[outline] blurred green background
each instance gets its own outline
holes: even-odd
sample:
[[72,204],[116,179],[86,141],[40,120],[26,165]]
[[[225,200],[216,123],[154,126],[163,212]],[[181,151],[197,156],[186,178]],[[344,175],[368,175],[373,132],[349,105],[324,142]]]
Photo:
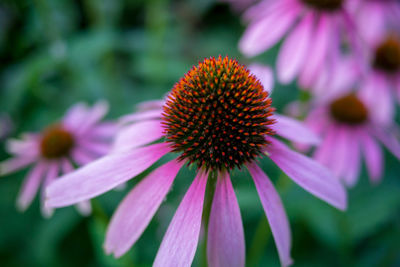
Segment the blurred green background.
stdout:
[[[99,99],[109,100],[111,109],[108,118],[113,119],[133,111],[139,101],[161,98],[192,65],[208,56],[229,55],[246,64],[252,62],[239,54],[237,43],[244,29],[239,17],[228,5],[209,0],[168,1],[164,0],[81,0],[36,0],[32,1],[2,0],[0,4],[0,113],[9,114],[14,124],[13,137],[25,131],[39,131],[62,116],[66,109],[77,101],[93,103]],[[307,193],[288,179],[266,158],[261,161],[263,168],[273,180],[282,198],[290,220],[293,238],[292,255],[296,266],[400,266],[400,165],[392,155],[385,153],[385,176],[381,185],[373,186],[369,184],[364,168],[359,184],[349,192],[349,210],[343,214]],[[25,214],[17,212],[14,202],[26,171],[0,178],[0,266],[151,266],[164,233],[178,204],[194,176],[194,171],[185,169],[181,171],[170,194],[141,238],[127,254],[118,260],[104,254],[102,248],[105,228],[112,213],[121,199],[144,175],[130,182],[125,190],[108,192],[92,201],[94,211],[92,217],[81,217],[73,207],[58,210],[50,220],[41,217],[38,198]],[[232,175],[244,222],[246,241],[247,266],[279,266],[278,254],[252,181],[247,172],[235,171]],[[272,96],[274,106],[281,112],[285,104],[298,98],[300,94],[295,85],[285,86],[276,85]],[[256,58],[258,62],[274,65],[277,48]],[[192,266],[205,266],[203,246],[201,240]],[[2,140],[0,147],[0,161],[7,158]]]

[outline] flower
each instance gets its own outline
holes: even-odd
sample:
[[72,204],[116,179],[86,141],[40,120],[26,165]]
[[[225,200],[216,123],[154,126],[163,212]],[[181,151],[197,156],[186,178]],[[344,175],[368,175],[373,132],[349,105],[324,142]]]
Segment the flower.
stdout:
[[264,0],[247,10],[243,17],[249,24],[239,43],[239,48],[245,55],[250,57],[255,56],[268,49],[278,42],[289,30],[293,28],[284,41],[277,58],[277,72],[278,80],[282,83],[290,83],[299,74],[299,84],[305,88],[312,86],[319,74],[319,70],[326,65],[333,64],[343,42],[343,36],[347,37],[353,49],[358,51],[359,43],[356,33],[356,27],[348,11],[353,10],[354,1],[348,0],[288,0],[274,1]]
[[235,60],[220,57],[206,59],[195,66],[174,86],[161,109],[153,108],[124,118],[124,122],[131,122],[119,133],[112,153],[60,179],[47,188],[47,205],[54,207],[66,206],[95,197],[138,175],[169,152],[178,153],[177,158],[159,167],[137,184],[121,203],[112,218],[106,234],[105,247],[107,253],[112,253],[117,257],[126,253],[142,234],[167,194],[178,172],[184,164],[197,166],[197,175],[182,200],[170,224],[159,249],[153,266],[190,266],[194,257],[200,232],[204,197],[207,180],[216,182],[215,192],[210,213],[208,233],[208,260],[210,266],[244,266],[245,258],[244,234],[240,212],[230,178],[230,171],[235,168],[247,167],[252,176],[271,227],[282,265],[290,265],[292,261],[290,256],[291,238],[289,224],[281,201],[270,180],[257,164],[256,159],[267,154],[288,176],[305,189],[339,209],[346,209],[346,193],[344,188],[328,170],[310,159],[289,149],[285,144],[272,136],[276,133],[299,142],[314,144],[319,140],[296,120],[273,114],[271,100],[258,79]]
[[362,82],[361,87],[369,97],[373,99],[381,110],[386,113],[394,114],[395,95],[400,103],[400,35],[393,33],[394,34],[387,33],[385,34],[377,35],[374,40],[370,39],[369,48],[367,51],[366,58],[363,62],[365,77]]
[[375,103],[370,101],[371,99],[365,97],[365,93],[361,90],[354,92],[350,86],[347,92],[343,91],[333,96],[318,103],[314,103],[314,107],[306,118],[305,123],[318,134],[323,138],[321,145],[315,150],[313,155],[314,159],[328,167],[348,186],[354,186],[358,179],[361,166],[361,155],[365,160],[371,182],[375,183],[379,182],[382,176],[383,168],[383,154],[379,142],[381,143],[398,158],[400,159],[400,143],[395,133],[396,127],[393,122],[384,124],[379,116],[374,115],[377,111]]
[[[59,177],[60,175],[68,173],[74,169],[74,165],[81,166],[90,162],[107,153],[110,148],[111,139],[116,129],[114,123],[105,123],[99,122],[106,113],[108,109],[108,105],[104,102],[100,102],[91,108],[82,103],[74,105],[67,113],[62,120],[48,127],[42,132],[38,134],[24,134],[21,140],[14,139],[7,141],[7,149],[14,157],[0,163],[0,175],[5,175],[24,168],[29,165],[34,164],[34,166],[26,177],[17,200],[17,207],[22,211],[26,210],[29,206],[34,198],[41,184],[43,188]],[[90,213],[91,207],[88,201],[79,202],[77,207],[82,214],[86,214]],[[47,217],[52,214],[52,209],[43,207],[42,208],[43,215]]]

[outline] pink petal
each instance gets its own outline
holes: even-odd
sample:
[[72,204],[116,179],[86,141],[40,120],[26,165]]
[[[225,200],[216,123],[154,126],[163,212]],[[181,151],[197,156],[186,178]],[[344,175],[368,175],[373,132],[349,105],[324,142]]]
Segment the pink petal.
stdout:
[[254,163],[252,163],[247,165],[249,171],[253,179],[259,196],[271,228],[272,233],[276,244],[282,266],[290,266],[293,262],[290,255],[291,245],[291,234],[288,219],[284,208],[280,198],[272,183],[264,172]]
[[79,166],[83,166],[93,161],[97,158],[96,156],[78,147],[79,148],[75,148],[71,153],[71,156],[72,160],[78,164]]
[[218,176],[209,219],[207,249],[208,262],[209,266],[216,267],[236,267],[245,266],[245,244],[242,220],[238,204],[228,172],[223,172]]
[[359,174],[361,166],[361,157],[360,152],[361,148],[359,139],[361,130],[354,130],[348,137],[348,143],[347,141],[348,149],[348,154],[347,159],[348,157],[348,162],[345,164],[347,165],[343,173],[343,177],[346,184],[346,185],[351,187],[355,185],[358,179]]
[[284,84],[291,82],[298,73],[302,67],[305,62],[307,54],[312,53],[309,49],[309,44],[311,40],[311,36],[313,25],[315,19],[313,13],[310,13],[305,16],[292,32],[289,35],[283,43],[277,59],[277,72],[279,81]]
[[351,153],[349,151],[351,138],[350,140],[351,131],[350,127],[345,126],[341,125],[338,125],[336,131],[334,145],[331,149],[330,153],[332,154],[328,166],[337,177],[344,178],[343,174],[346,168],[349,163]]
[[69,109],[64,117],[63,121],[63,125],[64,125],[69,129],[73,130],[79,127],[79,126],[84,120],[86,116],[88,111],[88,106],[84,103],[78,103]]
[[322,142],[317,148],[314,153],[314,159],[320,163],[326,166],[330,165],[332,161],[332,151],[334,150],[336,143],[336,134],[337,132],[336,125],[327,125],[326,133],[324,138]]
[[271,139],[271,143],[267,150],[271,159],[295,182],[312,194],[341,210],[345,210],[347,206],[347,197],[345,189],[339,181],[339,180],[334,177],[329,170],[311,159],[303,155],[291,150],[284,144],[274,139]]
[[17,205],[18,209],[22,211],[26,210],[31,203],[35,196],[38,190],[43,177],[47,169],[47,165],[42,161],[39,161],[33,168],[29,173],[25,179],[20,191],[17,201]]
[[62,158],[61,165],[61,170],[62,174],[66,174],[74,170],[74,168],[72,164],[68,159],[64,158],[63,160]]
[[42,202],[41,209],[43,217],[47,218],[51,217],[54,211],[54,209],[50,207],[45,206],[44,204],[45,196],[44,191],[45,193],[45,188],[50,184],[57,178],[59,171],[59,166],[57,162],[52,162],[48,164],[48,168],[46,176],[43,183],[42,196]]
[[23,140],[12,139],[7,141],[6,144],[6,149],[9,153],[23,157],[36,157],[39,155],[40,151],[39,143],[37,138],[27,138]]
[[12,158],[7,160],[0,163],[0,175],[4,175],[12,173],[25,167],[31,164],[36,161],[37,161],[38,158],[36,157],[15,157],[17,158]]
[[85,201],[83,201],[76,204],[76,208],[81,215],[84,216],[89,216],[92,212],[92,208],[91,204],[89,200]]
[[54,207],[59,207],[66,206],[77,203],[81,201],[89,199],[101,194],[123,183],[141,173],[169,151],[171,150],[166,143],[162,143],[140,148],[134,151],[109,155],[99,159],[69,174],[65,175],[50,185],[47,189],[47,205]]
[[78,146],[84,150],[88,151],[92,154],[99,156],[107,154],[110,150],[111,145],[106,142],[96,141],[90,139],[84,138],[86,139],[81,138],[76,142],[78,142]]
[[259,20],[250,24],[246,30],[239,43],[239,48],[241,52],[245,55],[249,57],[255,56],[259,54],[268,49],[279,41],[291,25],[293,24],[297,17],[299,11],[297,7],[295,8],[281,10],[277,12],[272,13],[267,17]]
[[127,126],[120,130],[118,134],[115,139],[113,147],[113,152],[124,151],[130,150],[137,147],[151,143],[159,139],[163,136],[164,129],[161,124],[161,120],[146,120]]
[[277,134],[292,141],[301,143],[314,145],[319,143],[320,141],[319,137],[316,135],[301,122],[295,119],[282,115],[274,114],[274,118],[276,119],[276,123],[270,126],[272,129],[276,131]]
[[271,94],[274,84],[273,72],[269,66],[266,66],[261,64],[257,64],[253,63],[249,67],[250,72],[256,76],[260,81],[266,91],[270,94]]
[[100,101],[95,104],[92,108],[89,108],[87,113],[84,119],[80,124],[78,128],[74,131],[79,135],[84,133],[92,127],[103,118],[108,111],[108,106],[107,102],[103,101]]
[[204,197],[208,173],[200,172],[195,179],[186,193],[177,210],[170,224],[161,244],[152,267],[183,266],[191,266],[195,254],[200,232]]
[[325,16],[321,16],[319,19],[319,23],[315,32],[313,35],[313,39],[310,43],[309,51],[311,51],[308,55],[307,62],[304,66],[304,68],[301,73],[299,82],[302,87],[306,88],[311,86],[316,77],[319,73],[324,61],[326,60],[326,55],[328,51],[328,48],[332,39],[332,35],[331,26],[329,19]]
[[395,135],[393,131],[381,129],[379,126],[372,126],[370,130],[376,137],[380,142],[382,142],[385,147],[395,156],[399,159],[400,159],[400,145],[399,138]]
[[151,173],[138,184],[134,188],[123,200],[114,214],[112,218],[106,234],[105,249],[108,254],[113,253],[118,258],[128,251],[130,247],[134,244],[141,235],[165,198],[177,174],[183,163],[173,160],[163,165]]
[[136,105],[137,110],[139,111],[156,110],[161,110],[163,107],[165,103],[165,100],[151,100],[149,101],[145,101],[140,103]]
[[118,125],[116,123],[112,122],[103,122],[94,126],[89,130],[85,133],[85,137],[88,137],[100,139],[108,139],[113,138],[118,129]]
[[123,124],[131,122],[135,122],[145,120],[156,119],[160,119],[162,116],[162,109],[158,110],[152,110],[134,113],[134,114],[124,116],[120,118],[120,122]]
[[367,132],[361,131],[359,136],[361,144],[361,149],[363,149],[364,155],[366,162],[366,166],[368,170],[370,178],[372,183],[379,183],[382,177],[383,167],[383,156],[382,151],[380,147],[377,143]]

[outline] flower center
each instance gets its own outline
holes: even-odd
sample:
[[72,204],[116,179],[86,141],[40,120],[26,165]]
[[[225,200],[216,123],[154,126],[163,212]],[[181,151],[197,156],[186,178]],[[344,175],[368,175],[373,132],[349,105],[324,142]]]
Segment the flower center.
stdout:
[[368,111],[364,104],[353,94],[348,95],[340,98],[332,102],[330,106],[330,111],[332,116],[336,121],[347,124],[353,125],[362,124],[367,120],[368,116]]
[[254,159],[262,153],[262,148],[268,144],[264,135],[272,135],[273,131],[268,126],[274,122],[269,118],[272,114],[271,101],[259,80],[235,60],[219,57],[218,59],[212,58],[207,59],[192,68],[173,88],[168,97],[164,110],[163,118],[167,141],[172,144],[173,151],[182,152],[180,160],[187,160],[189,164],[196,163],[199,168],[203,167],[214,170],[223,168],[232,169]]
[[343,0],[302,0],[305,4],[315,9],[323,11],[335,11],[341,8],[342,6]]
[[379,45],[375,52],[375,57],[373,63],[374,67],[383,71],[390,73],[396,72],[400,70],[400,41],[393,37],[389,37],[389,38]]
[[44,131],[40,146],[42,156],[49,159],[59,158],[68,155],[70,151],[74,146],[75,142],[73,135],[58,125],[50,127]]

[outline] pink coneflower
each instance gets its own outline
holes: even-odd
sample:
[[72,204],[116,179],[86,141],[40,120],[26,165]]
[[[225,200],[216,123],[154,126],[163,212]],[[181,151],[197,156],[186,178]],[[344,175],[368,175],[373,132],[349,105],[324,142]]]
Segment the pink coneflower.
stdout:
[[396,94],[399,102],[400,102],[400,34],[392,33],[375,34],[375,39],[370,39],[369,48],[365,63],[365,77],[360,87],[373,99],[378,103],[378,107],[385,110],[389,113],[394,113],[394,101]]
[[247,56],[255,56],[275,45],[289,30],[290,32],[283,43],[277,59],[277,75],[280,82],[289,84],[298,74],[301,87],[310,87],[318,76],[321,67],[331,63],[339,51],[345,35],[353,48],[358,46],[358,41],[355,32],[355,26],[348,11],[353,4],[354,0],[284,0],[276,1],[264,0],[250,8],[244,15],[245,20],[250,23],[239,43],[240,50]]
[[310,112],[305,121],[307,125],[323,138],[321,145],[315,150],[314,155],[315,159],[329,168],[349,186],[355,185],[359,176],[361,165],[361,157],[365,159],[371,182],[375,183],[379,182],[382,176],[383,168],[383,154],[379,142],[381,143],[398,158],[400,159],[400,144],[395,134],[393,120],[391,124],[383,124],[381,118],[374,116],[374,113],[378,110],[365,97],[362,91],[354,93],[349,90],[319,104]]
[[[282,265],[287,266],[293,262],[290,256],[291,236],[288,221],[280,199],[270,180],[257,164],[257,158],[267,155],[293,180],[305,189],[339,209],[346,209],[346,193],[341,184],[323,167],[312,160],[289,149],[284,143],[273,137],[274,132],[301,141],[315,144],[319,140],[297,121],[272,114],[271,100],[258,79],[235,60],[220,57],[207,59],[195,66],[174,86],[158,116],[150,119],[148,111],[129,117],[134,122],[120,134],[125,136],[126,143],[121,142],[113,153],[78,170],[53,183],[47,190],[47,204],[52,207],[62,207],[93,198],[138,175],[169,152],[179,153],[177,158],[157,168],[135,186],[122,202],[113,216],[106,235],[105,248],[107,253],[112,253],[117,257],[126,253],[142,234],[167,194],[178,172],[184,164],[197,166],[197,176],[187,191],[170,224],[159,249],[153,266],[190,266],[194,257],[200,233],[206,184],[208,179],[216,183],[209,219],[207,251],[209,266],[245,266],[245,247],[242,221],[236,197],[230,179],[231,169],[246,167],[252,176],[271,227]],[[147,145],[160,139],[158,143]]]
[[[34,164],[34,166],[25,179],[17,200],[17,207],[22,211],[28,208],[35,196],[40,186],[45,187],[60,176],[70,172],[77,166],[82,166],[94,160],[107,153],[110,147],[111,138],[115,132],[115,125],[111,123],[101,123],[100,121],[106,113],[108,109],[107,103],[101,102],[90,108],[83,104],[78,104],[72,107],[61,121],[45,129],[42,133],[36,134],[24,134],[21,140],[10,140],[7,144],[7,149],[14,157],[1,163],[0,166],[0,175],[5,175],[24,168],[29,165]],[[77,207],[82,214],[86,214],[90,213],[91,207],[89,201],[83,201],[78,203]],[[43,216],[50,216],[53,210],[48,208],[42,208]]]

